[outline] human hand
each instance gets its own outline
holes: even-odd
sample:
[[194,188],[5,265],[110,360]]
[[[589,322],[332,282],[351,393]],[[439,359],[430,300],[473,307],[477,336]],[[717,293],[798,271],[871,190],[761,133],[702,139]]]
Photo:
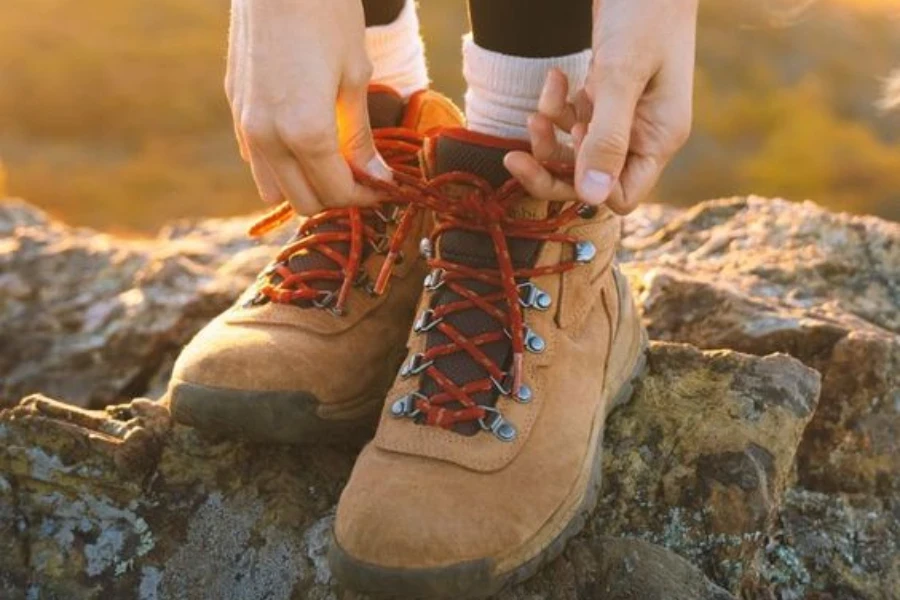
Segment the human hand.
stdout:
[[364,15],[360,0],[233,0],[225,90],[232,110],[236,136],[243,159],[249,163],[261,197],[267,204],[288,200],[299,214],[310,215],[329,207],[371,204],[377,200],[376,193],[354,181],[350,163],[379,179],[390,180],[391,174],[375,149],[368,117],[367,90],[372,70],[364,46]]
[[[697,0],[596,0],[594,8],[594,36],[592,65],[584,87],[569,98],[569,84],[564,74],[556,70],[549,72],[539,103],[538,112],[528,121],[533,153],[510,152],[505,159],[505,166],[533,196],[550,200],[578,197],[584,202],[596,205],[606,202],[610,209],[620,214],[629,214],[654,186],[667,163],[688,138],[691,122]],[[575,160],[574,187],[553,177],[538,161],[569,160]],[[558,142],[555,135],[556,128],[572,134],[573,147],[568,148]]]

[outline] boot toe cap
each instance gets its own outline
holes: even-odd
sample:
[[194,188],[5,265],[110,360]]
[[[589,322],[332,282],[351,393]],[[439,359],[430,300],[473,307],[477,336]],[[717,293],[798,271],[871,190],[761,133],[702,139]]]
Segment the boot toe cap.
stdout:
[[[460,486],[471,491],[467,494],[448,489],[448,481],[460,482],[460,467],[411,456],[403,456],[378,450],[370,444],[361,455],[339,504],[335,524],[335,540],[341,551],[353,560],[379,567],[411,570],[448,568],[469,563],[491,564],[496,556],[519,546],[528,535],[523,520],[513,516],[496,514],[491,502],[479,496],[490,495],[492,487],[487,479],[481,487],[478,481],[491,475],[466,471]],[[441,472],[447,469],[456,470],[455,477],[448,478]],[[406,464],[397,465],[398,459]]]
[[301,444],[321,441],[336,442],[363,440],[370,436],[380,404],[362,396],[362,387],[353,387],[355,380],[332,377],[327,367],[340,359],[333,355],[337,348],[314,336],[290,327],[250,323],[230,323],[221,317],[208,324],[186,347],[176,362],[167,395],[171,413],[177,422],[214,433],[229,434],[236,433],[258,441]]

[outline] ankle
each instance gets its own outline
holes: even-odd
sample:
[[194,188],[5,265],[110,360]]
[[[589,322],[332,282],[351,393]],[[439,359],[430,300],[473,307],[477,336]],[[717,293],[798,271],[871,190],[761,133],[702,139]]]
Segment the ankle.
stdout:
[[428,87],[429,81],[424,46],[419,31],[419,23],[414,0],[407,0],[398,17],[390,24],[367,27],[365,33],[366,50],[373,67],[372,83],[382,84],[394,89],[406,98],[417,91]]
[[541,91],[548,71],[552,68],[558,68],[568,76],[572,92],[577,91],[582,85],[587,74],[592,52],[587,50],[568,55],[546,58],[528,58],[503,54],[479,47],[468,34],[463,41],[463,69],[467,86],[465,111],[469,128],[478,132],[503,137],[525,140],[529,139],[526,123],[529,115],[537,111]]

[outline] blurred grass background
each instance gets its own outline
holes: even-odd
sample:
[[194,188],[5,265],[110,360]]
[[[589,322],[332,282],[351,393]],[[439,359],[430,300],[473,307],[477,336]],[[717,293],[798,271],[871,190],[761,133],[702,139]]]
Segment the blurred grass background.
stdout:
[[[222,88],[228,0],[3,0],[0,4],[0,153],[7,192],[34,201],[67,221],[119,232],[151,233],[167,220],[183,217],[232,215],[260,208],[249,174],[237,154]],[[766,0],[701,0],[694,136],[655,191],[656,199],[682,206],[716,196],[750,193],[814,200],[830,208],[900,219],[900,113],[877,108],[887,74],[900,65],[900,0]],[[463,0],[422,0],[421,12],[435,87],[461,101],[463,86],[459,64],[460,35],[467,29]]]

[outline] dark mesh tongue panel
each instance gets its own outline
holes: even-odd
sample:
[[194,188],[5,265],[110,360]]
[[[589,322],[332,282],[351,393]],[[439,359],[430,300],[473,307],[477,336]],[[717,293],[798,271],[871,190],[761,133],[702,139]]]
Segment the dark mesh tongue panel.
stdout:
[[494,187],[499,187],[508,180],[511,176],[502,163],[504,155],[510,150],[503,148],[484,146],[448,137],[439,137],[436,142],[432,172],[436,175],[454,171],[460,171],[474,174],[486,180]]
[[[508,150],[480,145],[441,136],[436,142],[431,170],[435,174],[453,171],[463,171],[475,174],[487,180],[495,187],[502,185],[511,176],[501,163]],[[477,268],[497,268],[497,259],[493,243],[488,235],[453,229],[441,237],[438,250],[443,259]],[[436,359],[435,366],[460,386],[489,376],[466,352],[462,351]],[[448,315],[446,322],[468,337],[503,329],[493,317],[478,309],[474,308]],[[541,243],[528,240],[507,239],[515,268],[534,266]],[[506,337],[501,341],[479,347],[505,372],[509,367],[511,360],[511,342]],[[432,308],[460,300],[460,296],[444,286],[433,295]],[[497,292],[499,288],[472,280],[464,280],[460,283],[477,294],[484,295]],[[449,343],[449,338],[435,328],[427,334],[426,348]],[[472,397],[480,405],[494,406],[498,394],[490,392],[477,394]],[[430,377],[423,376],[421,391],[429,397],[441,390]],[[464,423],[453,427],[457,432],[469,435],[475,434],[479,429],[478,423]],[[506,311],[505,302],[498,302],[497,306]],[[454,403],[448,407],[460,409],[460,404]]]
[[382,90],[370,92],[368,96],[368,108],[370,124],[373,129],[388,127],[395,127],[400,125],[403,119],[405,106],[403,98],[395,92],[383,91]]
[[[373,129],[398,126],[403,120],[405,105],[403,98],[395,92],[380,89],[369,93],[368,98],[368,108],[370,120]],[[309,251],[291,257],[288,262],[288,266],[292,271],[297,273],[311,270],[340,270],[339,265],[319,252],[315,251]],[[322,233],[340,231],[347,231],[350,227],[335,223],[324,223],[309,233]],[[341,283],[337,280],[318,280],[311,283],[314,288],[330,291],[338,290]],[[330,248],[343,255],[348,255],[350,245],[347,241],[328,244]],[[365,218],[367,223],[379,230],[384,230],[383,222],[372,214],[366,214]],[[365,247],[363,258],[367,257],[371,249]],[[296,241],[296,237],[290,241]]]

